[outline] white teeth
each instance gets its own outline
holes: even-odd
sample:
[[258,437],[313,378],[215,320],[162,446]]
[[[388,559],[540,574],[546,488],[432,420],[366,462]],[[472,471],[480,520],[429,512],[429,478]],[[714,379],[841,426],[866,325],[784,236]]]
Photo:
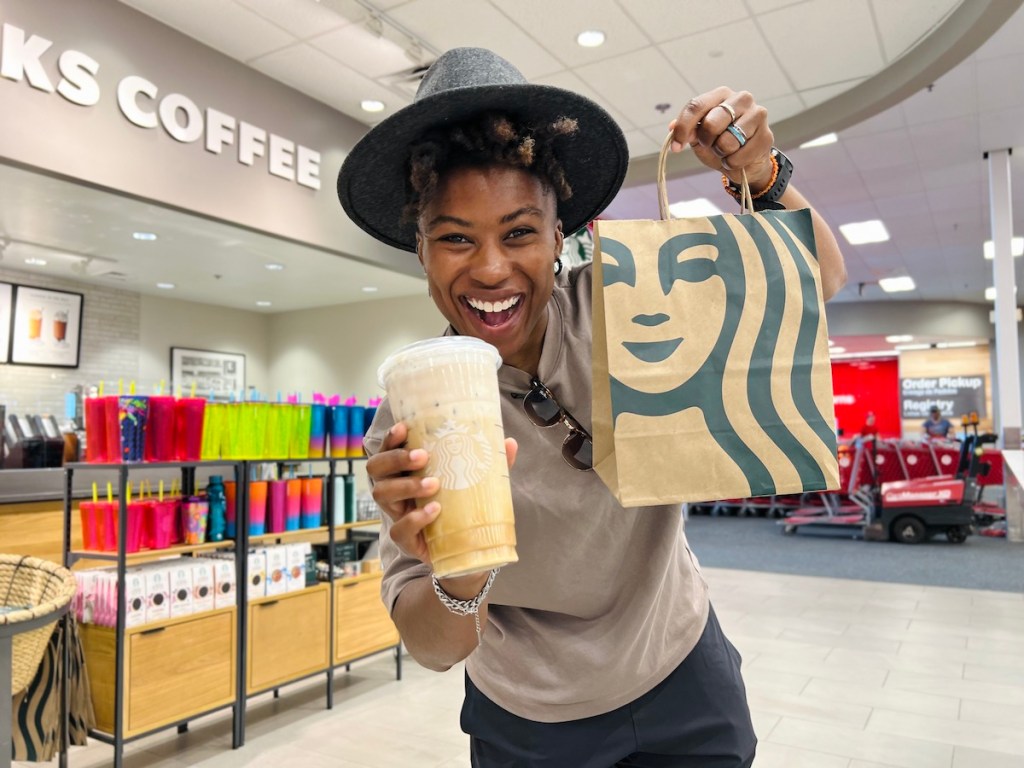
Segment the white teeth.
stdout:
[[472,298],[466,298],[467,303],[474,309],[490,313],[495,312],[505,311],[518,304],[521,296],[517,295],[500,302],[495,302],[483,301]]

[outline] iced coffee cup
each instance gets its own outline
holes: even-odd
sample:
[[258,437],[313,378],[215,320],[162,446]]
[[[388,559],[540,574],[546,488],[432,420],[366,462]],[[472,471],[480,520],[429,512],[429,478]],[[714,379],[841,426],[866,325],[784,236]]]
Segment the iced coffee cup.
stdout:
[[[497,380],[500,357],[495,347],[471,337],[447,337],[411,344],[388,357],[378,371],[378,380],[386,390],[394,419],[408,425],[408,448],[422,448],[429,453],[428,465],[418,475],[437,477],[441,487],[434,498],[440,503],[441,513],[425,530],[425,538],[435,574],[439,577],[452,577],[490,570],[517,561],[514,521]],[[421,507],[431,499],[417,501]]]

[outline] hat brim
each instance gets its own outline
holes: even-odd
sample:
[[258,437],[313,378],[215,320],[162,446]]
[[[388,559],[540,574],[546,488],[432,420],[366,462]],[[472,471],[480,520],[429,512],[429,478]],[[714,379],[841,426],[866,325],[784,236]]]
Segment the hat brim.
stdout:
[[606,111],[591,100],[567,90],[544,85],[518,84],[464,87],[447,91],[417,101],[376,125],[355,146],[342,164],[337,183],[338,196],[345,211],[359,227],[380,241],[406,251],[416,252],[416,225],[401,221],[408,187],[408,148],[429,129],[459,123],[485,111],[499,111],[514,119],[538,126],[561,117],[576,118],[580,127],[575,135],[558,138],[558,157],[573,191],[571,198],[558,204],[558,213],[566,233],[574,232],[597,216],[611,202],[623,182],[628,164],[628,149],[622,131]]

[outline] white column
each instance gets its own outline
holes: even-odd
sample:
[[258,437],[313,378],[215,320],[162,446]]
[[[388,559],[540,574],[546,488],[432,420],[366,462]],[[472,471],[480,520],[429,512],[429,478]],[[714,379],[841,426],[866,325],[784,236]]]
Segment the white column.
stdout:
[[1009,148],[985,153],[989,168],[989,180],[992,238],[994,246],[993,275],[996,289],[995,314],[996,350],[1000,423],[998,427],[1001,449],[1020,449],[1022,420],[1018,346],[1018,330],[1016,318],[1016,290],[1014,264],[1011,250],[1012,230],[1012,204]]

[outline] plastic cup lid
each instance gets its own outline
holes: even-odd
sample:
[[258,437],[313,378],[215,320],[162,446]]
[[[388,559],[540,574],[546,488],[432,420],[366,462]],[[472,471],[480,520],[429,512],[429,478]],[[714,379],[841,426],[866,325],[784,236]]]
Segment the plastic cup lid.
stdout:
[[499,353],[495,346],[474,337],[463,336],[445,336],[412,343],[390,354],[378,368],[378,384],[386,390],[386,379],[394,368],[412,364],[431,365],[434,358],[438,363],[452,355],[473,353],[493,359],[495,370],[503,364]]

